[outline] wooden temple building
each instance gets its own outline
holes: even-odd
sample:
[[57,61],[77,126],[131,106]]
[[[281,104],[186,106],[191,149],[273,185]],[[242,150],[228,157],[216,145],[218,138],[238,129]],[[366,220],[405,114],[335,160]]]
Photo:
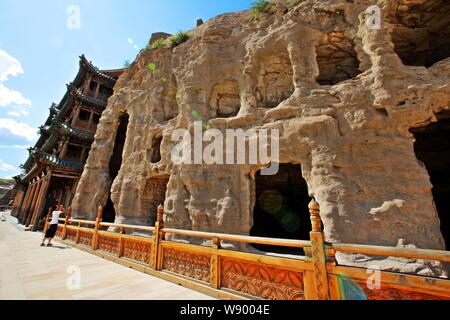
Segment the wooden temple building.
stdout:
[[80,58],[79,70],[73,82],[67,85],[67,91],[59,104],[53,104],[50,108],[50,113],[44,124],[39,128],[40,136],[35,146],[29,149],[29,156],[26,162],[22,165],[23,173],[15,178],[16,184],[15,188],[16,192],[12,210],[13,216],[17,217],[20,223],[35,230],[42,228],[48,208],[61,204],[68,208],[72,200],[90,150],[102,112],[106,108],[108,99],[113,93],[114,84],[124,69],[110,70],[98,70],[83,54]]

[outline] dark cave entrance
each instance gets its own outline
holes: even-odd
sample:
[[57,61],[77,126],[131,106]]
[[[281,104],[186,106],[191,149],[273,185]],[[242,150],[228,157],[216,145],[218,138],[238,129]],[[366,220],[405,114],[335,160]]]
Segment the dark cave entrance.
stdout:
[[[118,174],[120,170],[122,163],[122,156],[125,143],[129,120],[129,114],[122,114],[119,119],[120,123],[118,127],[115,140],[113,153],[110,161],[109,168],[110,177],[112,182],[114,181]],[[114,222],[116,215],[115,209],[111,197],[111,190],[103,212],[103,221],[108,222]]]
[[424,163],[429,174],[431,182],[433,186],[432,193],[441,223],[441,230],[446,244],[446,248],[450,250],[450,157],[450,112],[438,116],[439,121],[424,127],[412,129],[411,131],[414,135],[416,139],[414,147],[417,158]]
[[346,37],[343,32],[332,32],[325,37],[316,48],[317,52],[317,62],[319,70],[319,74],[315,81],[321,85],[334,85],[346,80],[353,79],[361,73],[359,69],[360,62],[356,53],[354,41]]
[[[430,67],[437,62],[450,57],[450,2],[441,0],[435,1],[421,0],[411,4],[402,5],[391,11],[388,16],[388,20],[393,26],[392,38],[395,45],[395,50],[405,65]],[[406,2],[406,0],[401,0],[401,2]]]
[[[280,164],[279,172],[275,175],[269,176],[264,176],[259,172],[255,175],[256,191],[256,201],[254,209],[254,224],[250,232],[251,236],[303,240],[309,240],[309,234],[311,230],[311,225],[308,205],[311,200],[309,196],[307,184],[303,178],[301,172],[301,166],[293,164]],[[255,248],[263,251],[270,252],[293,254],[303,254],[301,249],[259,245],[254,244]]]
[[155,164],[160,162],[161,160],[161,145],[163,137],[161,136],[154,136],[152,139],[152,146],[150,150],[147,150],[147,152],[150,163]]

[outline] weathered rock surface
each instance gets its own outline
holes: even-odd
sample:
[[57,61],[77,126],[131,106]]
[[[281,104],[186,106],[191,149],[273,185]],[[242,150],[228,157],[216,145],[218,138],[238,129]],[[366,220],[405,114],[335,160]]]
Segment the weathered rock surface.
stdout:
[[[290,8],[276,4],[252,20],[248,11],[221,15],[189,32],[190,40],[176,47],[144,50],[119,80],[102,118],[73,203],[74,216],[94,219],[97,206],[106,204],[110,190],[118,222],[149,224],[154,216],[155,202],[161,197],[148,195],[152,180],[168,182],[165,198],[165,223],[167,227],[248,235],[252,225],[255,200],[255,173],[266,165],[173,165],[170,154],[176,143],[171,141],[172,130],[182,128],[193,131],[192,109],[210,126],[222,130],[226,128],[264,128],[280,130],[280,162],[300,164],[310,193],[319,202],[327,241],[394,246],[404,243],[420,248],[441,249],[445,247],[427,170],[414,154],[414,135],[408,130],[437,121],[437,115],[450,108],[450,59],[448,54],[449,38],[426,39],[426,31],[449,29],[449,4],[444,1],[408,0],[375,1],[305,0]],[[122,113],[130,114],[121,170],[113,182],[108,168],[114,147],[115,134]],[[383,12],[381,29],[368,28],[366,8],[378,4]],[[340,263],[357,263],[363,261],[357,257],[339,256]],[[404,269],[425,273],[432,272],[421,265]],[[162,138],[159,162],[153,163],[158,142]],[[416,60],[413,51],[418,48],[421,53]],[[148,64],[155,64],[156,70],[149,70]],[[420,36],[411,31],[418,28]]]

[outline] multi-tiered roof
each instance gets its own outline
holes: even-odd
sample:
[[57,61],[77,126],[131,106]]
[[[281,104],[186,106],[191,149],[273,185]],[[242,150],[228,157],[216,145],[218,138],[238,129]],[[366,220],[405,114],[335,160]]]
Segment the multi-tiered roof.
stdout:
[[24,174],[14,177],[17,183],[26,182],[36,174],[42,166],[50,166],[56,168],[73,170],[81,172],[84,166],[83,162],[60,159],[54,150],[62,141],[75,140],[90,145],[94,140],[95,131],[85,130],[78,128],[72,127],[68,120],[72,114],[75,105],[81,105],[97,112],[100,113],[106,108],[107,103],[106,99],[95,98],[93,94],[85,84],[88,77],[108,88],[112,90],[118,77],[124,70],[100,70],[82,55],[80,55],[79,70],[74,80],[69,84],[67,84],[67,91],[59,104],[53,103],[49,109],[49,115],[46,121],[39,129],[40,136],[34,147],[28,149],[29,153],[28,160],[21,166]]

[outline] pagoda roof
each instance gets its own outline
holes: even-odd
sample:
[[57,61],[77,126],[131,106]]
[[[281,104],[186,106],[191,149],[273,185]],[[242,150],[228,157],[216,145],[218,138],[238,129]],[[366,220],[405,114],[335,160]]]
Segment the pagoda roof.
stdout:
[[83,94],[80,89],[88,74],[91,74],[95,77],[103,80],[103,83],[113,89],[117,79],[107,74],[108,73],[115,75],[120,75],[124,69],[111,70],[103,71],[96,67],[84,55],[80,55],[80,67],[78,73],[73,81],[67,85],[67,91],[59,104],[53,104],[50,112],[57,112],[56,116],[60,119],[65,116],[73,105],[73,101],[80,101],[95,108],[103,110],[107,104],[105,101],[89,97]]
[[[99,79],[101,83],[113,89],[116,82],[116,78],[120,76],[125,69],[106,70],[101,70],[92,64],[83,53],[80,57],[79,70],[73,82],[67,85],[67,90],[60,103],[53,103],[49,109],[49,115],[43,126],[39,128],[41,135],[35,145],[34,149],[39,150],[44,153],[50,151],[58,142],[61,136],[66,136],[75,137],[83,141],[90,142],[94,141],[94,135],[88,132],[76,129],[64,124],[62,120],[72,109],[75,101],[79,101],[94,108],[96,110],[101,111],[107,106],[107,102],[89,97],[83,94],[79,88],[83,85],[87,75],[91,74],[94,78]],[[34,158],[30,155],[26,162],[20,167],[26,170],[30,169],[34,162]],[[29,173],[33,170],[32,168]]]
[[72,84],[68,84],[67,86],[69,94],[74,98],[74,99],[98,109],[102,109],[102,110],[107,106],[107,102],[103,101],[104,100],[97,99],[84,95],[81,91],[81,90],[76,87]]
[[[43,152],[48,152],[54,148],[61,139],[62,137],[66,136],[70,137],[75,138],[84,142],[91,143],[94,141],[94,133],[74,128],[66,124],[54,120],[51,126],[41,126],[40,129],[42,135],[41,136],[33,149],[41,150]],[[21,167],[25,169],[29,169],[33,162],[33,157],[30,156],[25,163]]]
[[94,133],[74,128],[66,124],[62,123],[55,123],[55,127],[59,132],[62,136],[68,136],[77,138],[83,141],[92,143],[94,140]]
[[32,157],[38,162],[46,164],[56,168],[61,168],[82,171],[84,166],[81,162],[70,161],[68,160],[64,160],[35,148],[30,148],[29,150],[31,158]]
[[98,68],[92,64],[92,62],[87,59],[84,54],[80,56],[80,71],[76,78],[74,82],[77,84],[76,80],[78,80],[78,75],[82,78],[80,82],[84,80],[85,73],[84,75],[83,71],[87,72],[100,79],[104,81],[104,83],[112,88],[114,87],[116,80],[117,79],[107,74],[108,73],[112,73],[116,74],[119,73],[119,74],[123,72],[123,69],[115,70],[107,70],[103,71]]
[[26,176],[23,174],[19,174],[21,175],[14,176],[13,179],[15,180],[16,184],[19,183],[20,183],[24,180],[22,179]]

